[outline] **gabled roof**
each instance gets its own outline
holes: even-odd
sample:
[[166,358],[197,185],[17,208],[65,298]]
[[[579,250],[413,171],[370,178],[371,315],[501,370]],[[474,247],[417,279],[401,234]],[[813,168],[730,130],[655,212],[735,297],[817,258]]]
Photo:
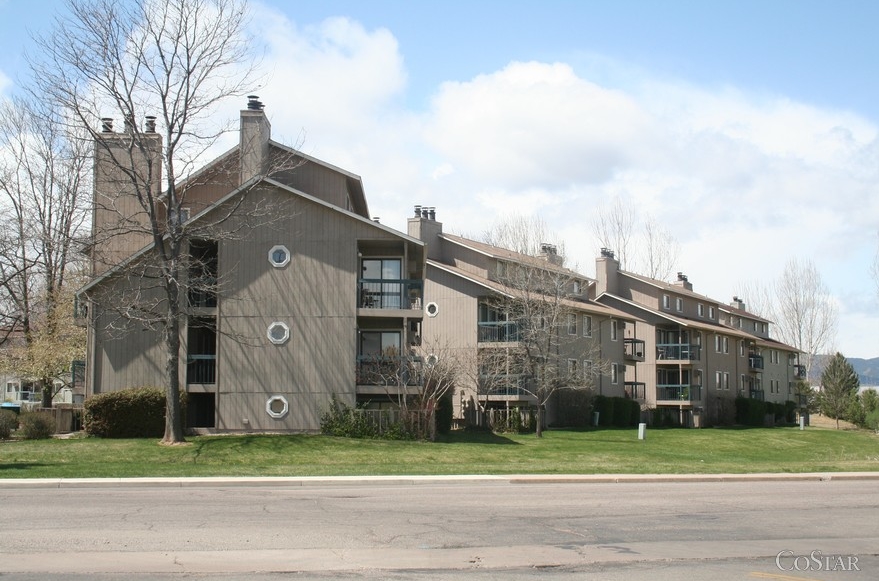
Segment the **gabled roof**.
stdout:
[[723,304],[723,303],[709,297],[687,289],[681,286],[650,278],[645,276],[622,270],[618,270],[618,274],[637,280],[665,291],[681,294],[704,300],[711,303]]
[[[433,260],[427,259],[427,265],[444,271],[475,284],[491,292],[510,298],[515,298],[515,290],[509,288],[502,284],[450,265]],[[632,321],[639,320],[636,316],[590,300],[581,300],[567,299],[562,301],[565,306],[576,310],[609,317]]]
[[799,350],[776,340],[759,336],[748,332],[725,325],[719,322],[715,323],[674,316],[664,312],[609,293],[602,293],[596,300],[606,299],[620,302],[630,307],[660,318],[683,327],[696,329],[704,331],[734,336],[751,340],[759,345],[799,352]]
[[[255,178],[238,187],[197,214],[191,217],[187,224],[197,223],[226,202],[254,188],[257,184],[264,183],[270,185],[333,211],[346,215],[351,218],[379,229],[419,246],[424,246],[424,242],[382,224],[313,196],[270,178]],[[103,281],[118,273],[154,248],[155,243],[151,242],[119,264],[95,278],[78,290],[77,294],[86,292]],[[168,239],[166,234],[163,239]]]
[[523,265],[542,268],[564,274],[571,277],[592,282],[595,280],[585,275],[562,266],[557,265],[544,258],[521,253],[459,236],[445,233],[440,233],[440,238],[454,244],[495,259],[518,263]]
[[773,323],[771,321],[748,311],[734,307],[730,305],[720,304],[718,308],[719,310],[733,314],[737,316],[749,318],[758,321],[766,323]]

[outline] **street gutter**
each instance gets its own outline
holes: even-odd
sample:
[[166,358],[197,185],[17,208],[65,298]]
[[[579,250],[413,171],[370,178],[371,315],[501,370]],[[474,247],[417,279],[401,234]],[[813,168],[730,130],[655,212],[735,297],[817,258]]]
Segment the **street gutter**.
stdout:
[[420,475],[279,477],[167,477],[117,478],[40,478],[0,479],[0,489],[66,488],[128,488],[175,487],[179,488],[256,487],[305,487],[316,486],[325,487],[371,485],[406,486],[466,483],[471,484],[478,482],[524,485],[531,484],[610,484],[645,483],[685,483],[771,481],[830,481],[879,480],[879,472],[813,472],[807,473],[700,474],[607,474],[585,475],[570,474],[548,475],[541,474],[509,475]]

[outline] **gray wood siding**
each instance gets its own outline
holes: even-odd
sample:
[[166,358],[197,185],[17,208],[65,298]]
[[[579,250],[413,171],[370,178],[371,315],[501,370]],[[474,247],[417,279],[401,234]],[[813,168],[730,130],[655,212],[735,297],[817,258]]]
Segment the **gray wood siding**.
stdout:
[[[231,430],[246,429],[241,419],[248,418],[251,430],[318,430],[320,411],[326,408],[333,393],[346,403],[353,404],[355,395],[355,364],[357,352],[357,282],[360,275],[358,243],[363,240],[401,240],[376,226],[300,198],[284,216],[268,226],[253,228],[243,240],[221,241],[219,258],[221,286],[219,297],[218,376],[218,428]],[[290,402],[290,413],[282,419],[271,418],[265,411],[266,400],[273,395],[283,395]],[[284,345],[274,345],[267,338],[268,326],[274,322],[282,322],[290,328],[290,338]],[[284,245],[291,254],[291,262],[278,269],[268,261],[269,250],[275,245]],[[262,198],[269,204],[288,199],[289,193],[267,191]]]

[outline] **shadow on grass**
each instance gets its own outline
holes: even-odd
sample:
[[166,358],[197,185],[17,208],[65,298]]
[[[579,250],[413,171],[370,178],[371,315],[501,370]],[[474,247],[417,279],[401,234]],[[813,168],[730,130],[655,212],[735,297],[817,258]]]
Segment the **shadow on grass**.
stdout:
[[48,464],[40,463],[18,462],[13,462],[11,463],[6,463],[0,464],[0,470],[4,471],[11,470],[25,470],[33,468],[37,468],[49,466]]
[[465,431],[456,431],[439,437],[436,443],[471,444],[515,445],[523,445],[520,443],[512,440],[500,434],[487,431],[475,431],[471,432]]

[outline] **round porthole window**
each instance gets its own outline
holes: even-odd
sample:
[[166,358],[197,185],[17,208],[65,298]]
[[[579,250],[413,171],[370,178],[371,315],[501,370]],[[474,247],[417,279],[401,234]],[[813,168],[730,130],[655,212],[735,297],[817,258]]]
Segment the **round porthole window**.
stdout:
[[280,345],[286,342],[290,336],[290,331],[288,326],[282,322],[274,322],[268,327],[267,334],[268,339],[274,344]]
[[280,419],[286,416],[289,411],[289,405],[287,399],[283,396],[277,395],[269,398],[266,403],[266,413],[271,417],[275,419]]
[[431,367],[435,366],[438,362],[438,356],[434,354],[429,354],[425,359],[425,363],[430,367]]
[[283,245],[277,245],[272,247],[268,254],[269,261],[274,267],[279,268],[286,266],[290,262],[291,258],[289,250]]
[[433,302],[428,302],[425,307],[425,311],[429,317],[433,317],[437,316],[438,312],[438,307],[437,303]]

